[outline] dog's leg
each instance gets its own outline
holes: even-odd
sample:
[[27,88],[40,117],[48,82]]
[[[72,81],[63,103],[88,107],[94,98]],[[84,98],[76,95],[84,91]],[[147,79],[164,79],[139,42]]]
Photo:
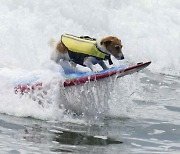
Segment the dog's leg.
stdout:
[[89,57],[85,58],[85,59],[83,64],[87,67],[90,68],[93,72],[97,72],[98,71],[94,65],[93,66],[94,62],[95,61],[97,60],[93,57]]
[[74,63],[71,59],[70,62],[70,63],[73,68],[76,68],[76,65],[78,64]]
[[69,61],[66,61],[60,60],[58,64],[60,64],[62,68],[64,71],[64,73],[72,73],[76,72],[76,69],[73,67],[71,65]]
[[104,69],[102,70],[107,70],[108,68],[104,62],[105,61],[101,60],[97,63]]

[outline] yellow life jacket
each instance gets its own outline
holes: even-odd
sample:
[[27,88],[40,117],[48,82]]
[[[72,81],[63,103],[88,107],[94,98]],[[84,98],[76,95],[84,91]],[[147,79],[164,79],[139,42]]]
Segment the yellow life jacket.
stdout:
[[91,56],[95,57],[100,60],[109,60],[109,63],[110,65],[113,64],[109,54],[103,52],[97,48],[96,40],[91,38],[87,36],[79,37],[68,34],[64,34],[61,36],[61,40],[64,45],[68,48],[68,53],[70,57],[71,60],[76,63],[84,66],[83,62],[85,57]]

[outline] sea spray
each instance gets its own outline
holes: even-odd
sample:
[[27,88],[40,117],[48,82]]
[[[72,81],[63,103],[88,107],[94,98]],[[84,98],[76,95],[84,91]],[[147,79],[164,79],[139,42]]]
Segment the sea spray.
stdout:
[[[151,72],[164,73],[171,75],[179,75],[180,51],[179,36],[179,27],[180,23],[179,12],[180,4],[178,0],[163,0],[155,1],[149,0],[143,1],[129,0],[131,1],[122,0],[118,1],[114,0],[84,1],[80,0],[74,1],[73,0],[65,1],[54,0],[50,1],[36,0],[38,1],[24,0],[20,1],[14,0],[1,0],[0,11],[2,15],[0,18],[1,25],[0,26],[0,76],[1,82],[0,86],[1,104],[1,113],[24,116],[31,116],[44,119],[49,118],[51,114],[47,109],[44,113],[40,110],[42,106],[27,97],[19,99],[14,93],[14,86],[22,79],[37,79],[45,84],[51,81],[58,73],[59,69],[49,61],[50,54],[52,49],[48,45],[48,40],[54,38],[59,41],[62,33],[68,33],[80,36],[83,35],[88,35],[92,37],[103,37],[109,35],[114,35],[121,39],[122,41],[125,58],[132,62],[137,62],[151,60],[152,64],[148,68]],[[64,94],[64,89],[60,89],[60,93],[62,102],[68,101],[83,102],[92,100],[95,104],[99,101],[106,100],[104,95],[101,100],[100,94],[95,94],[102,92],[97,90],[98,83],[91,87],[89,86],[89,91],[79,89],[76,91],[71,90]],[[128,101],[124,100],[123,94],[133,96],[130,91],[138,92],[139,88],[131,89],[130,85],[140,83],[136,80],[131,80],[125,79],[127,84],[123,84],[124,80],[117,80],[121,86],[116,85],[109,98],[110,111],[118,114],[121,104],[119,101],[123,103]],[[79,97],[80,90],[86,96],[88,92],[91,94],[89,98]],[[112,101],[118,104],[117,108],[114,107]],[[110,90],[101,93],[108,94]],[[74,92],[78,95],[69,95]],[[100,108],[96,113],[101,112],[101,107]],[[52,118],[57,117],[53,115]],[[91,108],[90,104],[87,105]],[[49,94],[53,93],[49,91]],[[120,90],[120,95],[118,95]]]

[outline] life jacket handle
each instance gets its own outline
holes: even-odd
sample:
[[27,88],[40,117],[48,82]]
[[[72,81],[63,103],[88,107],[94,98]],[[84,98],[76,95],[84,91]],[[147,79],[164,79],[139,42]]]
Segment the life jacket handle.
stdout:
[[92,38],[88,36],[80,36],[81,39],[91,40],[95,41],[97,39],[93,38]]

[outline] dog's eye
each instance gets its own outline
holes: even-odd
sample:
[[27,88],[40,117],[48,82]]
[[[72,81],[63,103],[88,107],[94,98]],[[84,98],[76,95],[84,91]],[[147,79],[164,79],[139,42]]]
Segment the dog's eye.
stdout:
[[117,45],[114,47],[118,50],[121,48],[119,47],[121,46]]

